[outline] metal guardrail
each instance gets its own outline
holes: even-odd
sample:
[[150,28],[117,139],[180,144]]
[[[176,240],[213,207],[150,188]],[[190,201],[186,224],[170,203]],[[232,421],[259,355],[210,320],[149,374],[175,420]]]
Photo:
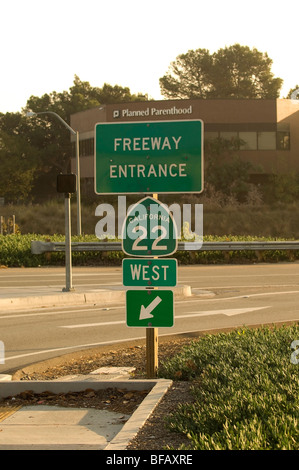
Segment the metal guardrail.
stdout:
[[[259,241],[245,242],[229,242],[178,242],[178,251],[256,251],[279,250],[299,250],[299,241],[269,241],[265,242]],[[122,246],[121,242],[72,242],[71,247],[73,252],[102,251],[122,251]],[[31,250],[32,254],[40,254],[48,252],[61,252],[65,251],[65,242],[55,242],[31,241]]]

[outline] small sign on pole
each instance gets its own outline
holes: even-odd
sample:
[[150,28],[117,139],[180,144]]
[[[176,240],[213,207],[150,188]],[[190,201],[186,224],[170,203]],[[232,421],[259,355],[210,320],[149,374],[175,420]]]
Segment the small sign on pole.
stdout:
[[177,249],[178,240],[177,239],[177,230],[175,222],[172,215],[166,206],[154,198],[148,196],[141,200],[131,208],[124,222],[122,232],[122,248],[125,253],[132,256],[141,257],[159,257],[173,254]]
[[123,284],[124,286],[137,287],[137,286],[148,287],[172,287],[177,285],[177,259],[162,258],[156,259],[141,259],[127,258],[122,260]]
[[127,290],[126,295],[126,315],[128,327],[146,327],[146,335],[147,377],[151,378],[157,376],[158,360],[158,327],[172,327],[174,323],[174,302],[173,291],[158,288],[175,286],[177,282],[177,259],[163,258],[177,251],[177,229],[171,212],[155,197],[146,197],[133,206],[127,215],[123,225],[122,236],[122,248],[125,253],[136,258],[128,258],[123,260],[123,285],[137,288],[133,290]]
[[127,326],[134,327],[148,327],[152,328],[159,327],[172,327],[174,324],[174,312],[173,291],[169,290],[160,290],[127,290],[126,295],[127,321]]

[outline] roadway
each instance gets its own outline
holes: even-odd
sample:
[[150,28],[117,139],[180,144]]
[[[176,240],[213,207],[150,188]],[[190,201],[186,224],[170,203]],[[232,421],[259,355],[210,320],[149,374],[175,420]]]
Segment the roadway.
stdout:
[[[54,291],[60,293],[65,284],[65,268],[14,268],[0,269],[0,339],[5,348],[5,363],[0,365],[0,375],[40,361],[87,348],[108,345],[145,338],[145,328],[131,328],[126,325],[126,310],[125,303],[119,300],[108,302],[94,303],[11,309],[1,308],[1,299],[16,296],[41,295]],[[159,337],[190,332],[198,332],[261,324],[282,323],[299,320],[299,263],[236,265],[213,265],[178,266],[178,284],[192,286],[192,296],[175,299],[174,327],[169,328],[159,328]],[[122,290],[122,267],[73,267],[73,283],[75,290],[96,292],[100,289]]]

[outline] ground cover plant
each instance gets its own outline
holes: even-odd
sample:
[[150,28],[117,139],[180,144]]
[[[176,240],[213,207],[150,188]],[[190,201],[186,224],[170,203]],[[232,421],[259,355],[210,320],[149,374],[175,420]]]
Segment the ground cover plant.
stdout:
[[299,364],[291,360],[292,351],[291,346],[292,342],[299,339],[299,324],[277,328],[261,327],[257,329],[242,328],[231,332],[205,336],[185,347],[180,354],[161,365],[158,375],[175,380],[187,380],[192,382],[191,392],[194,398],[194,402],[180,405],[175,413],[167,417],[167,426],[173,430],[186,434],[190,440],[190,446],[183,447],[192,450],[299,450]]
[[[62,267],[65,263],[65,257],[63,252],[54,252],[37,255],[31,253],[31,241],[36,240],[41,241],[64,242],[65,238],[64,235],[57,234],[51,235],[33,234],[18,234],[0,235],[0,266],[13,267],[33,267],[54,265]],[[268,250],[263,252],[247,251],[232,251],[228,252],[220,251],[178,251],[172,256],[178,259],[179,264],[195,264],[200,263],[205,264],[228,263],[248,263],[261,261],[268,262],[291,261],[299,259],[299,251]],[[121,265],[122,260],[125,256],[123,252],[114,250],[107,252],[103,251],[93,252],[72,252],[72,263],[74,266],[85,265],[95,266],[112,265]],[[224,236],[210,236],[203,236],[203,241],[252,241],[257,240],[261,241],[280,240],[284,240],[280,238],[224,235]],[[74,235],[71,242],[91,242],[108,241],[105,239],[101,240],[97,239],[95,235],[84,235],[78,236]],[[117,241],[115,238],[109,241]]]

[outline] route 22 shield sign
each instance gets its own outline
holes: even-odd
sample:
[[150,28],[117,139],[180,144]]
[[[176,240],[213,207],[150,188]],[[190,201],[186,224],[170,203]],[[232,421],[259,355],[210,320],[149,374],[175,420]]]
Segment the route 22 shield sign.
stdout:
[[138,257],[154,257],[167,256],[173,254],[177,249],[178,241],[176,224],[171,213],[167,207],[156,199],[148,196],[141,200],[131,208],[123,224],[122,237],[122,250],[128,255]]

